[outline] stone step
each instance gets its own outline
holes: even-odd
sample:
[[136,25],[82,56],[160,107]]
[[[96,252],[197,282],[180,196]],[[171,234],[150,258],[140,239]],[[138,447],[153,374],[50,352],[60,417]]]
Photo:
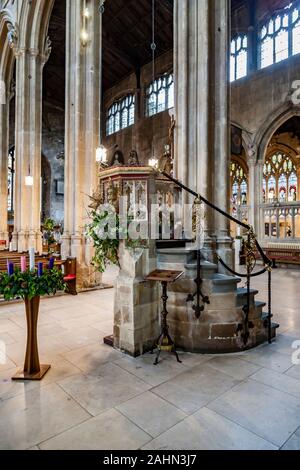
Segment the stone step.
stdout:
[[[214,278],[217,272],[217,265],[209,262],[207,261],[202,260],[201,263],[201,275],[202,279],[208,279],[210,280]],[[195,279],[197,274],[197,260],[192,260],[185,264],[184,266],[186,274],[186,277],[193,279]]]
[[[247,289],[245,288],[238,288],[237,291],[237,305],[238,307],[243,306],[247,304]],[[250,289],[250,302],[253,306],[255,299],[255,297],[258,293],[259,292],[255,289]]]
[[214,274],[212,278],[213,289],[212,290],[213,293],[227,293],[231,292],[235,293],[237,289],[237,285],[240,281],[240,278],[238,278],[234,276],[230,276],[222,274]]
[[254,304],[254,308],[250,308],[250,312],[249,319],[260,319],[262,318],[263,310],[266,305],[266,303],[261,301],[255,301]]

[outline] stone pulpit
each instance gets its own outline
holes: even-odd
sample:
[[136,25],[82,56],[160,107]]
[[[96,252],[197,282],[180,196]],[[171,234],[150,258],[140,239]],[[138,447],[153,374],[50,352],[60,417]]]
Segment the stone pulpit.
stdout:
[[100,172],[100,194],[103,202],[113,204],[118,212],[121,210],[120,204],[124,204],[129,220],[148,226],[149,240],[141,246],[130,248],[126,240],[120,242],[119,255],[120,271],[116,281],[115,290],[114,317],[114,346],[135,356],[142,354],[147,350],[151,349],[159,334],[159,295],[158,288],[154,282],[144,282],[146,275],[156,267],[155,241],[151,241],[151,232],[150,228],[151,218],[150,206],[157,203],[155,179],[155,174],[150,167],[136,166],[137,167],[113,166]]

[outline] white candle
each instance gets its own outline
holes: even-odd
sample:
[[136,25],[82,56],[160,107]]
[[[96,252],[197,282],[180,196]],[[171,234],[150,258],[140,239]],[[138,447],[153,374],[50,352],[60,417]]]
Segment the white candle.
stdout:
[[33,270],[35,267],[35,250],[34,248],[30,248],[29,251],[29,264],[30,270]]

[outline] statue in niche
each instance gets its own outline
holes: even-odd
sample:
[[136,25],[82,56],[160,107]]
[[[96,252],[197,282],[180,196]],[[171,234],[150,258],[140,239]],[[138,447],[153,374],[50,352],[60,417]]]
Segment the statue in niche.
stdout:
[[123,154],[120,150],[116,150],[114,154],[111,162],[111,166],[115,167],[119,166],[123,166],[124,164],[124,158]]
[[131,150],[128,161],[128,166],[139,166],[139,162],[138,155],[136,151],[137,150]]
[[158,166],[160,170],[170,175],[172,175],[173,169],[173,162],[171,153],[169,145],[166,145],[164,154],[160,157]]

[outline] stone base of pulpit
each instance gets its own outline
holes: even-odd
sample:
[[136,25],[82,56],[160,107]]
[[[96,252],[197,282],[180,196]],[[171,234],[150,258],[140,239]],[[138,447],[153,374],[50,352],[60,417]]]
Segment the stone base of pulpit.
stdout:
[[[158,250],[158,269],[168,269],[183,270],[184,274],[177,282],[169,286],[168,295],[168,323],[177,348],[194,353],[208,353],[213,354],[237,352],[252,348],[268,340],[268,331],[266,319],[266,315],[263,310],[266,305],[254,298],[259,292],[251,288],[250,297],[250,312],[249,316],[250,336],[246,346],[243,341],[241,328],[244,324],[244,315],[243,308],[247,303],[247,294],[246,289],[237,287],[241,280],[237,277],[220,273],[216,264],[210,262],[203,259],[201,263],[202,291],[204,295],[208,297],[210,303],[205,306],[200,318],[196,318],[193,305],[196,301],[187,302],[188,296],[196,292],[196,285],[194,281],[197,275],[197,267],[196,250],[189,248],[165,249]],[[272,324],[272,336],[275,337],[278,325]]]
[[115,286],[114,323],[114,347],[133,356],[138,356],[152,349],[160,333],[159,320],[160,309],[159,288],[155,282],[144,281],[146,275],[154,269],[156,265],[156,257],[153,256],[153,250],[149,249],[126,249],[123,242],[120,249],[120,262],[121,268]]

